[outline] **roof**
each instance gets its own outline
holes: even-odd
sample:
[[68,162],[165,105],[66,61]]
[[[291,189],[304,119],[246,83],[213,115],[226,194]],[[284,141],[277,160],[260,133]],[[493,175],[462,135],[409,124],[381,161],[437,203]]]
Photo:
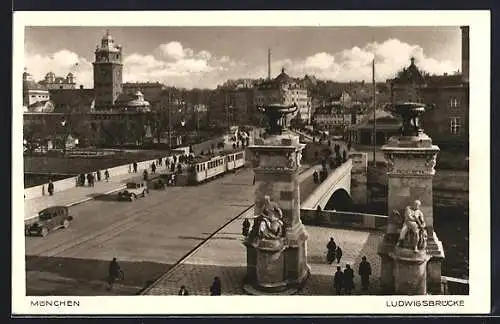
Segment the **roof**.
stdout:
[[289,75],[285,73],[285,69],[283,68],[282,67],[282,72],[273,80],[279,84],[283,84],[292,83],[293,81],[293,80]]
[[397,83],[406,83],[425,84],[426,82],[424,74],[419,70],[415,64],[415,59],[412,57],[410,61],[410,65],[406,68],[403,68],[403,70],[399,71],[397,75],[392,81],[392,82]]
[[44,86],[34,81],[30,80],[23,80],[23,91],[32,90],[47,90]]
[[70,110],[74,112],[77,111],[82,111],[87,112],[91,110],[93,106],[95,99],[94,89],[57,89],[53,90],[50,90],[50,94],[51,98],[55,105],[55,112],[65,111]]
[[[381,109],[377,109],[375,112],[375,118],[377,122],[377,127],[384,128],[399,129],[402,124],[401,120],[393,115],[391,113]],[[373,126],[373,121],[374,117],[373,115],[373,111],[366,113],[366,116],[358,124],[349,126],[349,129],[372,128]]]
[[43,113],[50,112],[54,112],[54,103],[50,100],[45,100],[43,101],[38,101],[32,104],[27,107],[27,112],[45,112]]

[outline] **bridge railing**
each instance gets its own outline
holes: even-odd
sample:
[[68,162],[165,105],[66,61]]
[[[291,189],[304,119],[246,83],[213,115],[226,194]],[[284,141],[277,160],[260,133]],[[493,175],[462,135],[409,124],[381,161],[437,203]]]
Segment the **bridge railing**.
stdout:
[[469,281],[464,279],[457,278],[444,276],[441,276],[441,280],[442,292],[445,295],[468,295],[469,293]]
[[388,216],[383,215],[343,211],[327,210],[321,210],[321,211],[312,209],[302,208],[301,211],[301,219],[304,224],[309,225],[356,228],[375,230],[385,230],[387,223]]

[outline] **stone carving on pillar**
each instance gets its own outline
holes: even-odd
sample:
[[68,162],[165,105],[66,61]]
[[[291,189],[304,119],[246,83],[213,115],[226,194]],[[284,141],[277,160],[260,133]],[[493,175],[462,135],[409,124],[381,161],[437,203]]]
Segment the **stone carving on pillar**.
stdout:
[[423,251],[426,249],[427,237],[427,232],[425,228],[426,226],[423,213],[420,209],[421,203],[419,200],[415,200],[411,205],[406,207],[404,211],[404,216],[403,225],[400,231],[399,237],[398,241],[396,245],[400,247],[413,250],[414,252]]
[[439,147],[433,144],[431,138],[423,132],[420,122],[421,116],[427,111],[434,108],[435,105],[407,102],[391,105],[390,110],[401,117],[403,124],[400,135],[391,137],[382,149],[387,162],[388,189],[387,194],[387,203],[390,216],[388,220],[387,227],[383,242],[379,246],[378,253],[381,258],[381,289],[384,294],[416,295],[429,293],[436,294],[440,293],[441,283],[441,265],[444,258],[444,251],[433,226],[433,179]]
[[262,208],[262,212],[254,220],[253,226],[248,238],[248,243],[254,247],[259,247],[265,249],[279,250],[284,246],[284,242],[283,238],[286,232],[283,220],[283,213],[276,203],[271,200],[270,196],[266,195],[264,198],[264,204]]

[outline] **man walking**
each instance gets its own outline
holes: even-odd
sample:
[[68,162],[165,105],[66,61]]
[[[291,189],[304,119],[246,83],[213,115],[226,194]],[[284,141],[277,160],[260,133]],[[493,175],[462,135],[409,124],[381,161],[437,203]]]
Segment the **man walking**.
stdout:
[[328,264],[332,264],[335,259],[336,255],[336,250],[337,246],[333,238],[330,238],[330,240],[327,245],[327,260]]
[[340,263],[341,257],[342,259],[342,254],[343,254],[342,250],[339,245],[338,247],[337,245],[337,248],[335,252],[336,257],[337,261],[337,263]]
[[52,181],[53,180],[49,180],[48,187],[48,191],[50,196],[53,196],[54,190],[54,185]]
[[336,291],[337,296],[338,295],[341,295],[343,286],[343,274],[340,266],[337,266],[337,270],[334,276],[334,280],[333,285]]
[[367,260],[366,256],[363,256],[361,262],[359,266],[358,273],[361,277],[361,282],[363,291],[364,290],[368,290],[369,286],[369,277],[371,274],[371,266],[369,262]]
[[108,274],[108,290],[112,290],[114,282],[118,279],[123,279],[123,272],[120,267],[118,263],[116,258],[112,258],[114,259],[110,262]]
[[151,168],[152,172],[152,174],[155,174],[156,169],[156,165],[155,162],[152,162]]
[[133,167],[134,173],[137,173],[137,163],[135,162],[133,162]]
[[346,295],[350,295],[351,294],[353,289],[354,289],[354,281],[353,283],[354,276],[354,272],[351,268],[349,264],[347,264],[345,269],[344,272],[343,282],[344,290]]
[[110,175],[108,169],[106,169],[104,173],[105,178],[106,182],[109,182],[109,179]]

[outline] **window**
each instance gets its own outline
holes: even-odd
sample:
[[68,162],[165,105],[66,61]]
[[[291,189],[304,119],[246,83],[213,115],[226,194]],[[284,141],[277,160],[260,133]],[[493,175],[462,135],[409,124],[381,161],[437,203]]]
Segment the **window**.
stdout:
[[461,125],[460,122],[460,118],[456,117],[451,117],[450,120],[450,133],[453,135],[457,135],[460,133],[460,129]]
[[451,97],[449,101],[449,106],[452,108],[458,108],[459,106],[459,102],[457,98],[455,97]]

